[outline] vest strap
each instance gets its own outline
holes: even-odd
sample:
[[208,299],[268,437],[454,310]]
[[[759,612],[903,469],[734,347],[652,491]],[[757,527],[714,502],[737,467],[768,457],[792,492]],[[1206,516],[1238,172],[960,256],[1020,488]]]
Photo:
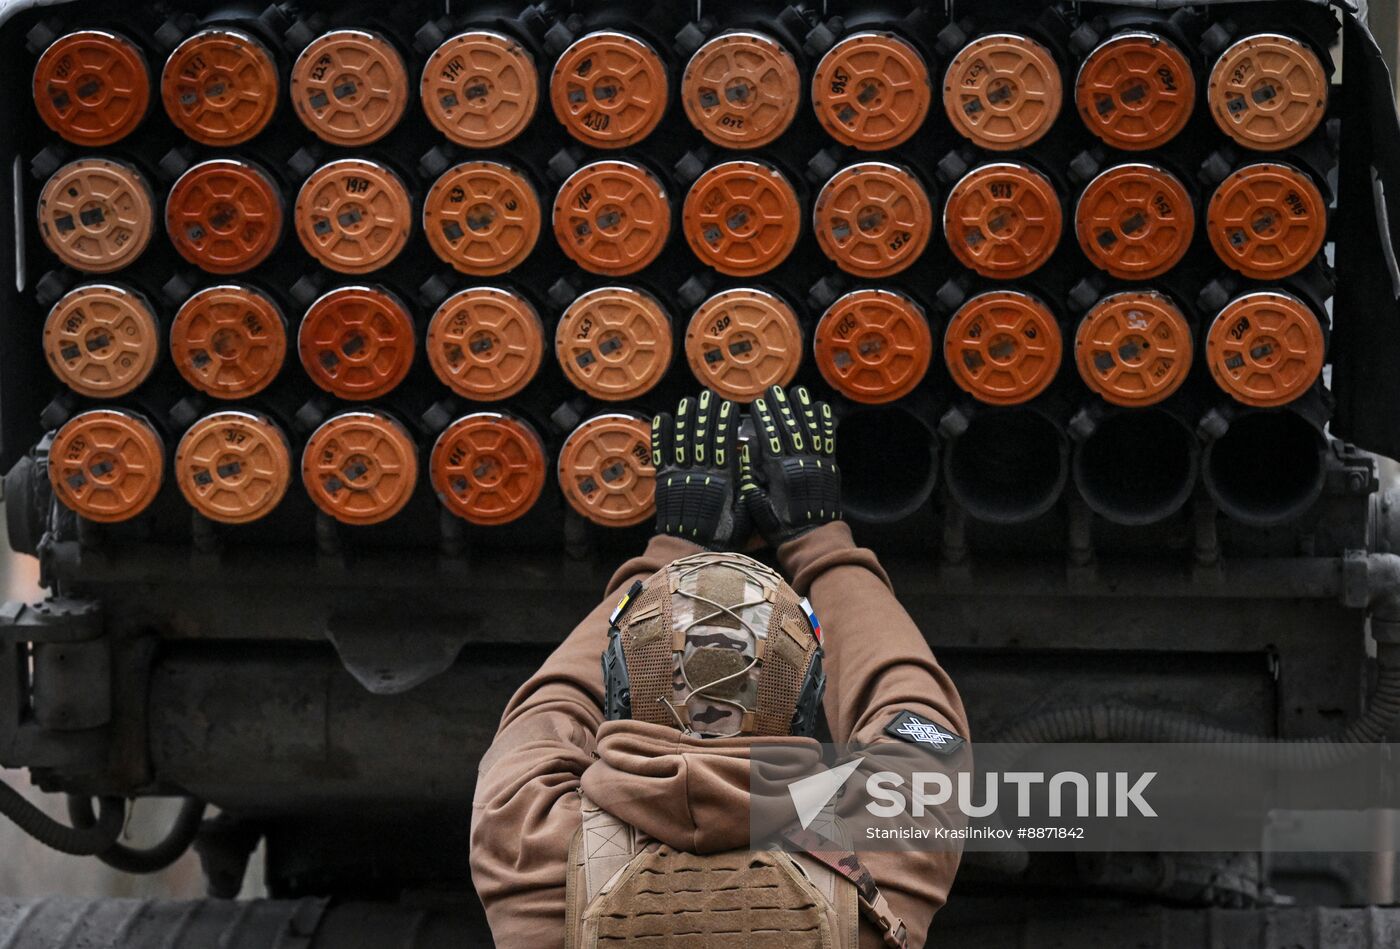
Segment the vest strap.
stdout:
[[830,851],[828,842],[810,831],[794,830],[783,835],[788,842],[851,882],[856,890],[861,911],[881,932],[886,945],[894,949],[908,949],[908,938],[906,925],[895,913],[870,874],[853,852]]

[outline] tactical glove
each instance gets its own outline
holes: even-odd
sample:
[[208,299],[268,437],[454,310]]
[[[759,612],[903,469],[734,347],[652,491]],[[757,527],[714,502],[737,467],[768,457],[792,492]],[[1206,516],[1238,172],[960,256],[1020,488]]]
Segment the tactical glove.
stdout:
[[657,532],[685,538],[712,550],[736,550],[747,542],[750,526],[746,514],[737,501],[739,458],[738,428],[740,411],[736,405],[705,390],[697,397],[682,398],[674,418],[666,412],[654,417],[652,427],[652,456],[656,473]]
[[814,401],[804,387],[794,386],[786,393],[776,385],[754,401],[750,409],[755,426],[754,444],[746,445],[741,474],[742,503],[760,533],[774,548],[819,526],[841,518],[840,475],[834,460],[835,422],[829,403]]

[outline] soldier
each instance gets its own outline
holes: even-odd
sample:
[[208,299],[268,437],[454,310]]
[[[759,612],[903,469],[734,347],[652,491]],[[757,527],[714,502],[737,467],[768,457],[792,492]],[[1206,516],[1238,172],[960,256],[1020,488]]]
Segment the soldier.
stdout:
[[[894,719],[911,712],[963,737],[968,731],[955,687],[896,598],[873,552],[856,546],[841,514],[831,409],[797,386],[786,394],[776,386],[752,404],[754,464],[738,436],[740,409],[708,392],[653,420],[653,451],[657,472],[657,533],[642,555],[621,565],[597,606],[513,697],[480,767],[472,818],[472,874],[498,946],[534,948],[630,943],[715,947],[737,945],[922,946],[933,915],[944,903],[959,861],[957,852],[860,853],[855,886],[806,854],[749,853],[749,749],[770,735],[812,735],[822,704],[833,742],[880,742]],[[751,525],[773,549],[791,587],[764,565],[735,552],[748,542]],[[779,895],[755,910],[742,892],[757,885]],[[807,596],[820,627],[798,595]]]

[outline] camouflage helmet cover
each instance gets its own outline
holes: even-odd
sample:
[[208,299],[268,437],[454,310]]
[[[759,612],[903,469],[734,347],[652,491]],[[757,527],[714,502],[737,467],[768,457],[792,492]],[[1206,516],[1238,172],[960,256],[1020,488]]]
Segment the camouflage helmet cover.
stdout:
[[824,684],[819,637],[804,601],[771,568],[740,554],[703,552],[673,561],[630,592],[614,613],[608,648],[603,657],[608,716],[668,725],[702,737],[810,735],[815,727]]

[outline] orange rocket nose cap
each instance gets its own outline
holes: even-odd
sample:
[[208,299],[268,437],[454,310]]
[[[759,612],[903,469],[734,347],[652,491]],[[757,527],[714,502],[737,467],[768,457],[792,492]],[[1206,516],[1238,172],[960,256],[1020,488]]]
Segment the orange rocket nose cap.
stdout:
[[662,184],[651,172],[632,162],[602,161],[581,167],[565,181],[554,203],[553,224],[556,238],[564,252],[580,266],[594,273],[617,276],[635,273],[650,264],[661,252],[669,235],[671,220],[669,200]]
[[819,321],[815,331],[814,352],[818,368],[827,383],[853,401],[869,404],[881,404],[897,400],[913,391],[926,375],[932,359],[932,335],[922,308],[903,294],[887,290],[865,289],[846,294],[833,303]]
[[1128,407],[1148,406],[1162,401],[1179,389],[1191,369],[1193,341],[1190,327],[1179,308],[1164,294],[1149,292],[1121,292],[1104,298],[1085,316],[1078,329],[1075,342],[1077,368],[1086,385],[1110,403]]
[[295,218],[297,235],[308,253],[330,269],[349,274],[363,274],[382,268],[395,260],[408,241],[412,224],[410,197],[402,179],[387,167],[371,161],[346,159],[332,162],[315,171],[303,185],[296,203]]
[[762,290],[741,288],[722,292],[709,298],[694,313],[687,330],[685,345],[687,359],[695,378],[724,398],[746,403],[761,395],[772,385],[787,385],[795,375],[802,359],[802,332],[792,307],[778,297]]
[[1029,401],[1044,391],[1053,380],[1060,365],[1062,353],[1061,333],[1052,313],[1041,301],[1026,293],[1015,291],[995,291],[976,296],[963,305],[950,321],[945,334],[945,360],[951,375],[958,386],[982,402],[995,405],[1014,405]]
[[718,146],[737,149],[758,148],[779,138],[794,119],[800,97],[800,78],[795,60],[784,46],[772,38],[756,32],[730,32],[710,40],[693,55],[683,74],[681,95],[687,118],[705,137]]
[[278,103],[278,69],[268,49],[250,34],[231,28],[210,28],[194,34],[178,46],[167,61],[162,76],[162,98],[166,112],[174,124],[192,140],[211,146],[232,146],[256,137],[274,116]]
[[583,391],[603,401],[623,401],[643,395],[659,383],[669,368],[674,348],[670,319],[660,305],[650,294],[626,287],[603,287],[584,293],[570,305],[561,318],[556,332],[555,349],[559,362],[570,382]]
[[279,242],[283,226],[283,201],[276,185],[266,173],[250,163],[231,159],[216,159],[197,164],[184,173],[173,187],[167,200],[166,215],[167,230],[177,251],[189,262],[211,273],[224,274],[240,273],[256,267],[269,257]]
[[292,465],[290,447],[285,436],[276,424],[261,414],[239,411],[221,411],[199,419],[183,436],[176,450],[174,465],[177,484],[188,503],[203,516],[220,523],[241,524],[258,520],[274,510],[284,497],[291,481]]
[[308,441],[302,456],[303,484],[312,500],[321,511],[340,522],[351,525],[369,525],[386,521],[401,511],[411,498],[417,481],[418,465],[416,446],[406,429],[392,417],[377,411],[351,411],[330,418],[315,431]]
[[1248,277],[1263,280],[1286,277],[1301,270],[1318,255],[1324,243],[1327,229],[1327,205],[1320,191],[1309,176],[1290,166],[1277,163],[1262,163],[1241,168],[1222,182],[1212,197],[1207,210],[1208,234],[1218,256],[1228,265]]
[[55,495],[62,504],[88,520],[105,523],[125,522],[143,512],[156,498],[163,480],[164,450],[160,437],[147,421],[134,413],[110,409],[101,409],[79,413],[58,429],[49,451],[48,472]]
[[461,291],[444,301],[430,321],[425,339],[429,362],[440,381],[457,394],[474,401],[497,401],[516,395],[535,377],[542,363],[546,343],[541,319],[528,301],[514,293],[491,287],[475,287]]
[[411,367],[414,351],[414,327],[409,313],[395,296],[379,288],[354,286],[336,289],[319,298],[308,310],[301,324],[298,339],[300,358],[307,375],[322,389],[343,399],[360,400],[377,398],[390,392],[402,382]]
[[932,99],[930,74],[923,58],[913,46],[890,32],[861,32],[842,40],[830,49],[819,63],[812,82],[812,101],[818,120],[831,136],[841,143],[863,150],[891,148],[903,143],[923,125]]
[[455,515],[476,525],[499,525],[514,521],[528,512],[539,498],[547,478],[547,463],[543,443],[532,427],[517,418],[493,412],[482,412],[459,418],[440,434],[431,453],[430,476],[434,490],[446,508]]
[[118,286],[95,284],[77,287],[60,299],[49,312],[43,331],[43,348],[51,369],[62,382],[77,393],[94,398],[113,398],[132,392],[148,378],[158,359],[161,348],[157,323],[148,302],[139,294]]
[[558,459],[558,478],[566,500],[575,511],[592,522],[608,527],[629,527],[650,519],[655,514],[655,473],[651,458],[651,429],[648,421],[624,414],[608,414],[595,417],[583,423],[566,440]]
[[1076,100],[1081,117],[1089,130],[1110,146],[1127,150],[1142,150],[1160,147],[1173,139],[1187,124],[1195,106],[1196,87],[1191,65],[1180,49],[1164,37],[1150,32],[1128,32],[1114,36],[1093,50],[1080,68],[1076,86]]
[[956,131],[983,148],[1001,151],[1028,147],[1041,139],[1053,125],[1062,107],[1063,91],[1059,68],[1049,50],[1029,37],[1009,33],[984,36],[964,47],[950,63],[944,77],[944,106]]
[[846,167],[831,178],[820,192],[813,210],[813,221],[819,246],[841,269],[861,277],[886,277],[904,270],[915,262],[927,246],[932,230],[933,213],[929,198],[920,182],[905,168],[878,162],[868,162]]
[[1076,212],[1077,237],[1084,253],[1094,265],[1121,279],[1146,279],[1164,274],[1182,260],[1189,248],[1195,229],[1195,213],[1189,193],[1177,178],[1160,167],[1144,164],[1129,164],[1108,169],[1092,181],[1081,196]]
[[526,176],[513,167],[495,161],[472,161],[455,166],[440,177],[430,190],[424,202],[423,223],[429,244],[439,257],[460,272],[480,276],[500,274],[516,267],[534,250],[541,227],[541,207],[535,189]]
[[60,37],[41,54],[33,78],[33,94],[38,114],[49,128],[71,143],[86,147],[106,146],[125,138],[139,126],[148,111],[151,95],[151,80],[145,57],[137,46],[120,35],[98,30],[82,30]]
[[769,271],[786,259],[797,242],[801,227],[801,210],[797,194],[782,173],[766,163],[746,161],[720,163],[697,178],[686,199],[683,215],[684,231],[691,249],[702,261],[723,273],[734,276],[752,276]]
[[425,112],[434,126],[451,141],[470,148],[489,148],[503,145],[516,138],[533,119],[539,100],[539,80],[532,55],[520,43],[500,33],[474,29],[447,40],[429,57],[423,72],[420,91]]
[[171,327],[170,338],[171,355],[182,377],[193,387],[215,398],[231,400],[251,397],[268,387],[281,371],[287,351],[287,336],[285,318],[276,303],[260,291],[246,286],[230,284],[211,287],[196,293],[180,308]]
[[945,209],[944,226],[947,242],[960,262],[986,277],[1005,279],[1020,277],[1040,268],[1058,247],[1063,225],[1061,205],[1053,185],[1043,174],[1024,164],[1003,162],[978,167],[962,178],[951,192]]
[[76,160],[60,168],[47,182],[39,197],[37,212],[40,233],[46,245],[64,264],[88,273],[109,273],[127,266],[137,259],[149,245],[155,226],[154,199],[144,178],[136,168],[123,162],[96,158]]
[[620,32],[602,31],[585,35],[568,48],[556,63],[551,80],[551,101],[556,117],[576,139],[599,148],[621,148],[648,137],[664,116],[668,95],[667,68],[655,49],[638,38]]
[[296,113],[306,127],[323,140],[336,146],[364,146],[385,137],[400,122],[408,106],[409,82],[403,59],[393,44],[376,32],[348,29],[329,32],[317,38],[301,54],[292,68],[289,94]]
[[1284,405],[1308,391],[1321,374],[1325,356],[1325,341],[1319,319],[1305,302],[1289,294],[1277,292],[1255,292],[1236,298],[1215,318],[1207,334],[1206,357],[1213,379],[1227,394],[1247,405],[1266,408]]
[[1210,111],[1220,129],[1245,148],[1267,151],[1285,150],[1307,138],[1319,125],[1326,113],[1330,80],[1316,52],[1294,38],[1278,34],[1264,33],[1243,38],[1224,51],[1212,70],[1207,88]]

